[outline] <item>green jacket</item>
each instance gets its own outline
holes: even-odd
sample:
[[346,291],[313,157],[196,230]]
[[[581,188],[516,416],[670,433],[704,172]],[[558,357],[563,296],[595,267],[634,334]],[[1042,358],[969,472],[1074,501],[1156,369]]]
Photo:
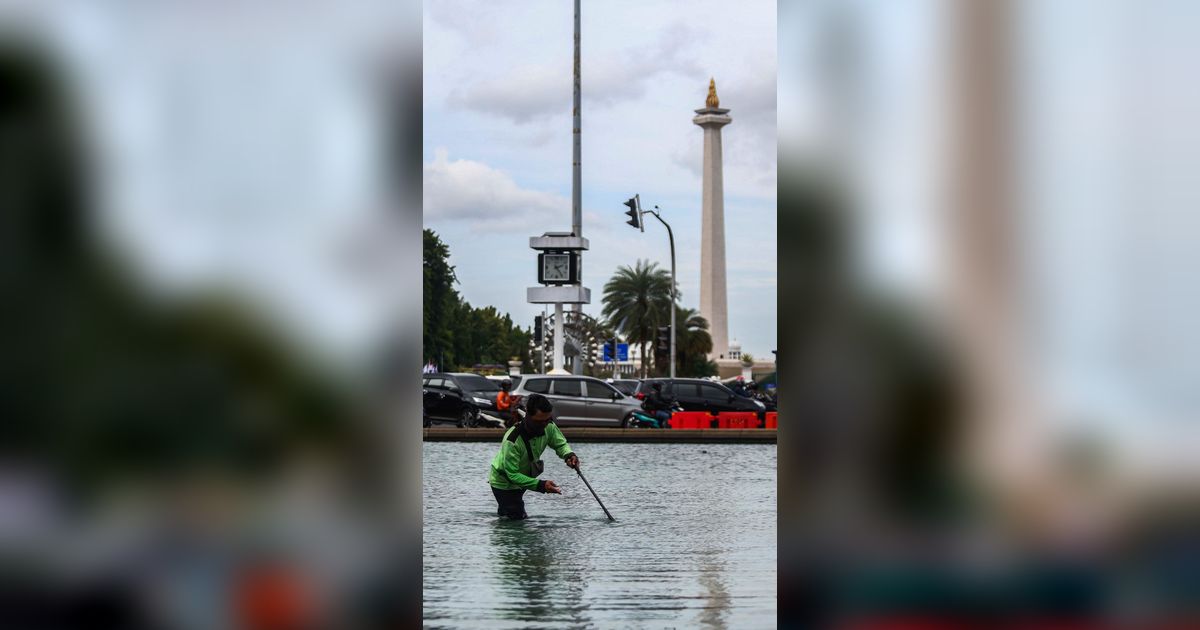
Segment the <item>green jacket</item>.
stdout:
[[554,422],[548,422],[543,436],[529,436],[529,445],[532,449],[532,458],[527,451],[525,441],[522,437],[523,423],[519,423],[506,432],[502,441],[500,450],[492,460],[488,478],[489,484],[498,489],[524,489],[545,492],[545,481],[539,481],[533,469],[532,462],[540,459],[548,445],[561,458],[565,460],[572,451],[561,431]]

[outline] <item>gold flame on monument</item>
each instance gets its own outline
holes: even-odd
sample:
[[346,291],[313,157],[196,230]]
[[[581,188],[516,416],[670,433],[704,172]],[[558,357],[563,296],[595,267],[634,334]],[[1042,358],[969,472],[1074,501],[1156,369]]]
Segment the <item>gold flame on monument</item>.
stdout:
[[706,107],[711,108],[719,108],[719,100],[717,96],[714,79],[710,77],[710,83],[706,100]]

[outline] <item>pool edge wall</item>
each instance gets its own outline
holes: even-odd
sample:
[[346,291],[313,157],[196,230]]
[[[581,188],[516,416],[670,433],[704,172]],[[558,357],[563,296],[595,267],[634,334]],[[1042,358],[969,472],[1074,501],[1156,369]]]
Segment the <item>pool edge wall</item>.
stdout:
[[[777,429],[633,429],[566,427],[561,430],[569,442],[619,442],[642,443],[777,443]],[[504,433],[502,429],[441,427],[423,428],[423,440],[427,442],[495,442],[500,440]]]

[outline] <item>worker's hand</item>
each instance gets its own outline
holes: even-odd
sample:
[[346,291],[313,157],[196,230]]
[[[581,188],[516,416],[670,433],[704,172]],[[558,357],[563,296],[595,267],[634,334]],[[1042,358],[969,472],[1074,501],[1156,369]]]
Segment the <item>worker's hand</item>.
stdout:
[[565,460],[567,466],[574,469],[578,469],[579,465],[579,459],[574,453],[570,453]]
[[546,480],[545,485],[545,489],[546,493],[551,493],[562,494],[561,489],[556,483],[551,480]]

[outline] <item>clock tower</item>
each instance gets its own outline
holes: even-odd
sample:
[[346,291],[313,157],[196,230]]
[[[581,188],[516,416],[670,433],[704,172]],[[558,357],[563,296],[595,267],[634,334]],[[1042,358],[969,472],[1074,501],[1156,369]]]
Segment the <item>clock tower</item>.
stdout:
[[589,247],[587,239],[568,233],[548,232],[539,237],[531,237],[529,244],[532,249],[539,250],[537,270],[538,281],[542,286],[527,288],[527,302],[534,304],[554,304],[553,367],[550,373],[566,373],[563,369],[563,304],[581,305],[590,303],[590,289],[583,287],[580,272],[582,252]]
[[588,241],[582,235],[581,180],[581,86],[580,63],[580,0],[574,0],[574,71],[573,92],[574,104],[573,115],[572,232],[547,232],[539,237],[531,237],[529,243],[531,248],[539,251],[537,265],[537,279],[542,286],[527,288],[527,302],[534,304],[554,304],[553,355],[552,374],[565,374],[563,355],[564,338],[563,323],[563,304],[574,304],[578,313],[584,304],[590,303],[590,290],[582,286],[582,252],[588,249]]

